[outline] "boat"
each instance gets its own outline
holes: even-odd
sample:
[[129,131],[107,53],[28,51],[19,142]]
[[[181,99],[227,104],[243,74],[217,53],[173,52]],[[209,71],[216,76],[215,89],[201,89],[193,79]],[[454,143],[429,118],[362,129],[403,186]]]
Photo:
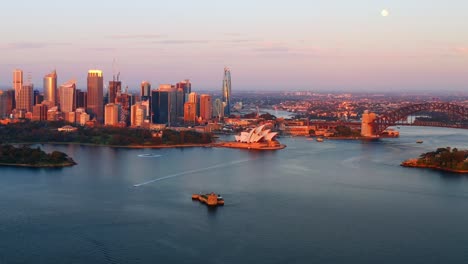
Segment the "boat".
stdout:
[[417,140],[416,143],[421,144],[423,143],[423,140]]
[[192,196],[192,200],[197,200],[211,207],[222,206],[224,205],[224,198],[220,195],[216,194],[212,192],[213,193],[205,194],[193,194]]
[[325,140],[321,137],[319,137],[315,140],[318,142],[322,142]]

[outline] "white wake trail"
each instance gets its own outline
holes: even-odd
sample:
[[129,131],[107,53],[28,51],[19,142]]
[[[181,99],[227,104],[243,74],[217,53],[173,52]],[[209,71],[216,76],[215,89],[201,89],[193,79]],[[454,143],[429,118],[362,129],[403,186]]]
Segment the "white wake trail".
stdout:
[[220,164],[212,166],[199,169],[191,170],[170,175],[155,179],[138,184],[135,184],[134,187],[139,187],[156,182],[172,178],[190,174],[206,171],[219,168],[226,167],[238,164],[247,162],[253,160],[251,159],[246,159],[244,160],[240,160],[227,163]]

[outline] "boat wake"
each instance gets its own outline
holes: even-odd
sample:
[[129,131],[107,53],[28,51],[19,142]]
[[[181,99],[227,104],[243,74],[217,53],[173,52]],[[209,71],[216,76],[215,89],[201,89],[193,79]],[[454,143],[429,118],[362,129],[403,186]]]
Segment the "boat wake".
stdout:
[[135,184],[134,187],[139,187],[153,183],[176,177],[192,174],[206,171],[220,168],[227,167],[238,164],[247,162],[252,160],[254,159],[243,159],[245,160],[240,160],[211,166],[199,169],[191,170],[170,175],[155,179],[145,182],[139,184]]
[[138,155],[138,157],[145,158],[157,158],[162,157],[162,155],[150,154],[142,154]]

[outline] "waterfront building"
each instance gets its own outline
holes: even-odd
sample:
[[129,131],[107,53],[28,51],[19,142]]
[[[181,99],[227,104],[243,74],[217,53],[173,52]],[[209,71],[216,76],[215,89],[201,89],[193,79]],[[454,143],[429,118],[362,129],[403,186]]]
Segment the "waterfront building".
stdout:
[[76,89],[76,108],[87,108],[87,92],[85,91],[79,90],[81,89]]
[[148,99],[151,95],[151,84],[147,81],[143,81],[141,84],[141,90],[140,92],[141,100],[144,100],[144,98]]
[[32,120],[35,121],[47,121],[48,107],[46,104],[36,104],[35,106],[34,104],[32,115]]
[[210,95],[206,94],[202,94],[201,96],[200,94],[200,116],[202,120],[211,120],[213,115],[212,110],[213,107],[212,98]]
[[18,97],[19,93],[23,86],[23,71],[19,69],[15,69],[13,72],[13,87],[12,87],[15,92],[15,105],[18,100]]
[[65,113],[72,112],[76,109],[76,87],[75,80],[71,80],[61,85],[59,89],[60,107],[61,111]]
[[118,104],[110,103],[105,106],[105,123],[103,123],[107,126],[117,126],[119,122],[119,108],[120,108]]
[[229,116],[231,112],[230,113],[231,107],[231,76],[230,69],[226,67],[224,69],[224,74],[222,90],[222,100],[224,107],[224,116]]
[[23,85],[23,87],[17,92],[16,101],[16,109],[23,110],[27,112],[31,112],[32,111],[33,101],[33,84],[26,84],[28,85]]
[[44,76],[43,82],[44,96],[44,100],[50,102],[49,105],[54,106],[56,106],[58,101],[57,98],[57,74],[55,70],[50,73]]
[[103,107],[103,74],[101,70],[89,70],[87,80],[87,89],[88,87],[87,96],[87,109],[91,117],[91,118],[95,118],[98,123],[102,124],[104,120]]
[[138,127],[142,126],[146,117],[146,113],[147,111],[146,106],[145,106],[140,102],[138,102],[131,106],[131,126],[134,127]]
[[116,103],[116,98],[121,92],[121,85],[122,85],[121,81],[117,81],[119,80],[115,81],[109,81],[108,92],[108,103]]
[[66,122],[73,123],[73,124],[76,123],[76,112],[66,112],[68,113],[64,113],[64,119]]
[[188,102],[184,104],[184,122],[189,123],[196,123],[196,104],[192,102]]

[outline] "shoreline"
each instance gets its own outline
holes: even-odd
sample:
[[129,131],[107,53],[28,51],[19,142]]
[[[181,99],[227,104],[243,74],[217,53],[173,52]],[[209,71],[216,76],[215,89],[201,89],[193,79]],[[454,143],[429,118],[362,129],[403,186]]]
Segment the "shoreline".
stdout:
[[55,164],[26,164],[8,163],[0,163],[0,166],[9,167],[15,167],[34,168],[58,168],[71,167],[78,164],[75,162],[65,162],[67,163]]
[[17,143],[3,143],[5,144],[18,145],[23,144],[27,145],[42,144],[55,145],[76,145],[80,146],[103,147],[118,148],[139,149],[152,149],[175,148],[179,148],[202,147],[212,147],[217,143],[195,144],[185,144],[163,145],[115,145],[97,144],[89,143],[69,142],[21,142]]
[[468,170],[463,170],[453,169],[441,167],[434,165],[421,164],[417,164],[417,160],[411,159],[409,160],[407,160],[401,163],[400,166],[404,167],[413,168],[420,168],[436,170],[454,173],[461,174],[468,174]]

